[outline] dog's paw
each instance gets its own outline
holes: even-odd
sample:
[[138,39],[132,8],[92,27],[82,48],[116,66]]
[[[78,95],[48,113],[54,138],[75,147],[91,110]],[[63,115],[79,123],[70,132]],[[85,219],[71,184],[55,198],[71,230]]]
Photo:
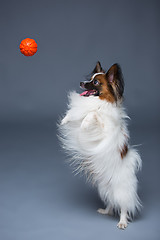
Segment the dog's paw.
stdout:
[[99,213],[105,215],[113,216],[113,209],[111,208],[106,208],[104,209],[100,208],[96,211]]
[[103,215],[108,214],[106,210],[106,209],[99,208],[97,211],[98,213],[103,214]]
[[82,130],[86,130],[89,129],[90,125],[90,122],[87,120],[83,120],[83,122],[82,122],[80,127]]
[[120,221],[117,225],[118,228],[124,230],[128,225],[127,221]]
[[83,120],[81,124],[81,129],[83,130],[87,130],[92,127],[93,127],[93,124],[96,120],[96,116],[94,112],[92,112],[88,113],[88,114]]
[[62,119],[61,124],[62,125],[63,125],[69,122],[69,120],[68,116],[66,116]]

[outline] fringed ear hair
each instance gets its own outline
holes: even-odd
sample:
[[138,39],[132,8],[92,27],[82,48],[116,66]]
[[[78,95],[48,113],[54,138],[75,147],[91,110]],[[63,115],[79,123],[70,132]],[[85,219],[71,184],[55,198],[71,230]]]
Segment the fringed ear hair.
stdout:
[[119,64],[115,63],[117,64],[112,65],[110,69],[107,71],[106,76],[107,80],[112,87],[116,96],[120,99],[122,97],[124,90],[124,84],[123,75],[120,67]]

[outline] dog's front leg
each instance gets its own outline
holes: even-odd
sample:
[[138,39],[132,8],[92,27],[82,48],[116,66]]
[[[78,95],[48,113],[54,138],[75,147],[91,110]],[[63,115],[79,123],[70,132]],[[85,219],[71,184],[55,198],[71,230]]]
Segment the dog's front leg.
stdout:
[[81,124],[81,128],[82,130],[86,130],[90,128],[95,128],[95,124],[97,124],[101,127],[103,127],[103,123],[102,120],[99,115],[95,112],[91,112],[87,114],[87,115],[83,120]]

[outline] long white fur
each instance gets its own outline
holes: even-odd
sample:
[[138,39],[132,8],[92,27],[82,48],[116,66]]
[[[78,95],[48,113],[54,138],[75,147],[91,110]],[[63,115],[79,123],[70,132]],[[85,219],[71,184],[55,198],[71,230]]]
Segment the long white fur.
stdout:
[[[130,147],[126,156],[122,159],[119,151],[122,150],[124,145],[128,142],[129,135],[126,122],[127,116],[121,103],[111,103],[94,96],[87,97],[81,96],[75,92],[71,92],[69,95],[69,101],[68,110],[60,125],[61,139],[64,149],[70,153],[72,161],[77,167],[77,172],[84,171],[94,184],[97,186],[99,194],[101,198],[107,207],[106,209],[113,209],[117,210],[119,214],[124,212],[129,214],[127,216],[133,216],[140,207],[141,206],[139,198],[137,194],[137,182],[136,173],[141,167],[141,159],[136,150]],[[125,221],[122,225],[123,221],[122,213],[119,228],[125,228],[127,224]]]

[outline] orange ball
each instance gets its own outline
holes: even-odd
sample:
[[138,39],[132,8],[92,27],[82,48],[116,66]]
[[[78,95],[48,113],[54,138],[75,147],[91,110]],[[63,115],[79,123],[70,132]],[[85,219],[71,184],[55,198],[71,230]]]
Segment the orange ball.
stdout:
[[27,38],[23,40],[22,40],[19,47],[22,54],[24,54],[26,56],[33,56],[37,51],[37,44],[34,39]]

